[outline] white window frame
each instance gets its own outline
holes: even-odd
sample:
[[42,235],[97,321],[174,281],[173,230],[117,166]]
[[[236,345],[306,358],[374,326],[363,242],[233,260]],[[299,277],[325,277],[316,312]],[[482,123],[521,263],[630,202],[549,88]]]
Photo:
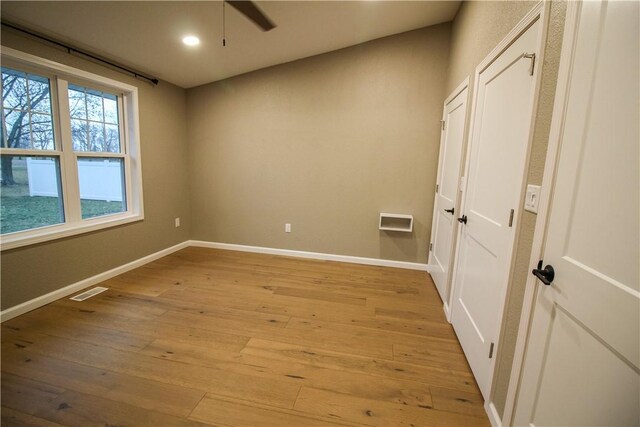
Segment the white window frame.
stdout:
[[[39,73],[50,80],[55,146],[54,150],[43,150],[0,148],[0,155],[24,155],[59,158],[65,223],[53,225],[0,235],[0,250],[6,250],[62,238],[144,220],[142,177],[138,107],[138,88],[115,80],[48,60],[7,47],[1,46],[2,63],[8,62],[23,67],[30,72]],[[69,83],[103,90],[118,95],[121,135],[121,153],[93,152],[74,152],[72,147],[67,88]],[[124,158],[126,211],[82,220],[81,213],[78,174],[78,159],[83,157],[102,158]]]

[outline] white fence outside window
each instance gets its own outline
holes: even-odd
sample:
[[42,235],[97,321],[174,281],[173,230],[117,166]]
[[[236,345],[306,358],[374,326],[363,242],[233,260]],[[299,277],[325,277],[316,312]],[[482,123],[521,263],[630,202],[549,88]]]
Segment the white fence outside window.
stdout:
[[[123,196],[121,164],[104,160],[82,160],[78,159],[78,169],[81,199],[123,202]],[[27,171],[30,196],[58,197],[56,166],[54,160],[27,158]]]

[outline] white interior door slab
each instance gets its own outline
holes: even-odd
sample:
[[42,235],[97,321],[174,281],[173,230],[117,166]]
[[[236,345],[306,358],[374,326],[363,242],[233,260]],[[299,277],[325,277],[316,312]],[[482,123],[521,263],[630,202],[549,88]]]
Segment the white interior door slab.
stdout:
[[496,349],[514,245],[516,221],[521,198],[535,96],[536,79],[532,72],[532,54],[538,56],[539,35],[541,23],[539,18],[477,76],[477,92],[467,162],[467,183],[462,212],[467,222],[461,228],[453,290],[451,321],[483,396],[487,401],[491,383],[492,357]]
[[443,129],[441,139],[437,183],[434,206],[431,242],[431,249],[429,255],[429,272],[432,277],[445,306],[445,312],[449,312],[448,306],[449,296],[449,285],[452,256],[457,229],[456,213],[458,209],[460,170],[467,108],[468,82],[461,84],[445,102],[443,114]]
[[544,262],[554,267],[555,278],[548,287],[538,281],[533,312],[514,418],[514,425],[592,425],[623,426],[640,425],[640,277],[639,273],[640,245],[639,155],[640,79],[640,8],[638,2],[590,2],[569,3],[557,100],[553,118],[559,154],[543,252]]

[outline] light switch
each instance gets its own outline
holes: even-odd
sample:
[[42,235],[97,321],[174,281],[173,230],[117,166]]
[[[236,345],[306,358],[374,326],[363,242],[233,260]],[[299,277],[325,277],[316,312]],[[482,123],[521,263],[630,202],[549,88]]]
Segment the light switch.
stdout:
[[536,185],[527,185],[526,195],[525,200],[525,207],[524,205],[525,210],[537,214],[538,210],[539,201],[540,193],[540,186]]

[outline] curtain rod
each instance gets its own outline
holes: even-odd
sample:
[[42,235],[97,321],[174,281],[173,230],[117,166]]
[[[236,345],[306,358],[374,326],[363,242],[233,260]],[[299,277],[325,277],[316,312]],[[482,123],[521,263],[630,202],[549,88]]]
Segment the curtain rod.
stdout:
[[10,28],[55,45],[66,50],[68,54],[76,53],[89,58],[92,60],[105,64],[122,72],[126,72],[136,78],[145,80],[155,85],[158,85],[159,79],[135,70],[110,61],[97,55],[76,47],[67,44],[39,33],[33,31],[2,20],[0,25]]

